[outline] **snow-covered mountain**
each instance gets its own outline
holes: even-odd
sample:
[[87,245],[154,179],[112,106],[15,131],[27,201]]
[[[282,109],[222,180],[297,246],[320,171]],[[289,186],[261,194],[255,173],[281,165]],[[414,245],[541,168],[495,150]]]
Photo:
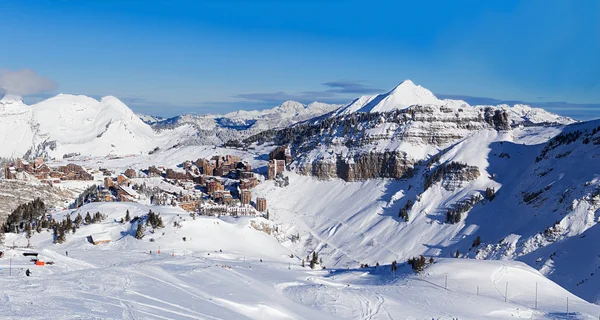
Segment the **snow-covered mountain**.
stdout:
[[501,132],[512,132],[512,128],[530,126],[539,128],[563,125],[576,122],[572,119],[558,116],[542,110],[522,105],[511,107],[505,105],[495,106],[471,106],[461,100],[439,100],[430,91],[407,80],[386,94],[360,98],[330,114],[279,130],[271,130],[262,132],[245,140],[248,143],[271,141],[276,143],[290,145],[297,158],[292,167],[302,172],[323,178],[340,177],[346,180],[361,180],[380,177],[399,178],[409,174],[417,163],[482,130],[495,130]]
[[405,80],[390,91],[386,93],[372,96],[363,96],[353,101],[346,106],[336,111],[337,115],[344,115],[356,112],[387,112],[406,108],[413,105],[444,105],[451,104],[459,106],[466,105],[466,102],[458,100],[440,100],[430,91],[420,86],[415,85],[411,80]]
[[[396,112],[413,108],[438,108],[433,112],[426,112],[433,121],[435,117],[446,119],[439,124],[452,122],[460,117],[451,114],[462,113],[471,117],[480,117],[488,110],[495,109],[507,111],[511,126],[573,123],[572,119],[555,115],[542,110],[523,105],[490,107],[486,106],[471,107],[462,100],[440,100],[426,89],[406,80],[386,94],[362,97],[344,106],[316,102],[306,105],[289,100],[274,108],[260,111],[238,111],[221,116],[215,115],[186,115],[165,119],[134,114],[128,107],[115,97],[104,97],[99,101],[90,97],[62,94],[30,106],[25,105],[20,97],[7,96],[0,100],[0,119],[3,147],[0,151],[0,157],[9,157],[45,155],[56,158],[71,154],[94,155],[121,155],[146,153],[157,148],[163,149],[181,145],[213,145],[239,141],[262,132],[287,127],[326,115],[339,119],[357,114],[368,114]],[[370,129],[369,134],[375,135],[388,134],[393,130],[387,123]],[[451,129],[448,134],[457,135]]]
[[[599,279],[600,260],[595,249],[600,217],[600,186],[597,174],[600,168],[596,160],[600,155],[600,121],[579,122],[526,106],[473,106],[445,101],[440,104],[419,104],[420,97],[433,101],[420,87],[413,86],[411,101],[392,96],[398,87],[365,109],[361,107],[350,113],[340,112],[282,129],[261,133],[245,141],[254,145],[289,145],[294,159],[289,167],[292,171],[289,188],[261,185],[259,195],[267,198],[274,212],[280,212],[279,218],[303,232],[306,242],[298,245],[299,250],[317,250],[335,265],[408,259],[421,254],[445,257],[521,260],[589,301],[600,302]],[[380,105],[380,101],[402,101],[397,104]],[[407,85],[404,81],[402,91],[406,93]]]
[[147,124],[152,125],[158,122],[165,120],[167,118],[156,116],[149,115],[145,114],[137,113],[136,114],[143,122]]
[[[600,261],[597,243],[600,233],[600,166],[597,160],[600,156],[600,120],[565,126],[507,127],[499,128],[484,124],[476,130],[465,130],[456,137],[434,135],[436,143],[398,130],[411,138],[395,144],[392,138],[378,139],[389,151],[370,151],[377,143],[362,149],[365,139],[343,149],[344,143],[332,144],[328,139],[339,135],[331,132],[326,139],[312,141],[309,134],[299,146],[292,143],[294,162],[290,167],[300,173],[312,173],[315,177],[288,173],[291,185],[284,189],[271,184],[259,184],[256,195],[266,197],[278,219],[300,234],[303,240],[295,245],[297,250],[308,252],[317,250],[326,263],[337,266],[404,260],[422,254],[429,256],[523,261],[566,288],[589,301],[600,302]],[[313,156],[320,143],[334,155],[333,168],[313,164],[312,171],[306,172],[303,161]],[[344,150],[362,157],[335,157],[336,153]],[[394,155],[394,147],[404,149],[402,155]],[[410,121],[399,126],[410,127]]]
[[[416,85],[410,80],[405,80],[390,91],[386,93],[372,96],[363,96],[356,99],[347,105],[336,110],[335,115],[348,115],[355,112],[365,113],[366,112],[375,112],[384,113],[408,108],[415,105],[424,106],[430,105],[452,109],[464,109],[469,108],[482,109],[495,106],[469,106],[465,101],[448,99],[439,99],[430,91],[420,85]],[[498,108],[507,111],[512,125],[567,124],[575,122],[573,119],[556,115],[539,108],[533,108],[527,105],[518,104],[513,106],[503,105],[496,106]]]
[[273,108],[260,111],[248,111],[242,110],[222,115],[183,115],[157,122],[154,127],[160,130],[176,128],[185,125],[192,125],[197,131],[195,135],[189,137],[187,144],[221,144],[230,141],[239,141],[251,135],[270,129],[283,128],[296,123],[320,116],[336,110],[341,105],[328,104],[316,102],[307,105],[294,101],[287,101],[282,104]]
[[[27,144],[52,154],[77,153],[102,155],[121,153],[138,155],[119,159],[72,159],[88,166],[98,163],[121,172],[126,168],[145,169],[152,164],[175,168],[186,160],[230,154],[249,160],[256,173],[264,173],[269,152],[276,146],[288,145],[294,157],[286,172],[290,183],[286,188],[266,180],[252,190],[252,197],[266,197],[272,221],[278,226],[277,236],[256,235],[245,220],[209,218],[184,222],[183,229],[166,228],[167,237],[156,236],[157,243],[134,243],[131,226],[116,223],[126,209],[142,214],[151,208],[141,205],[87,205],[79,210],[106,210],[111,216],[101,230],[115,235],[114,251],[122,253],[119,263],[98,258],[104,250],[91,250],[79,241],[86,235],[78,232],[73,241],[54,247],[43,234],[34,236],[34,241],[48,256],[57,257],[56,248],[74,250],[109,273],[81,279],[80,292],[97,277],[110,278],[140,267],[141,251],[155,250],[157,244],[190,256],[176,261],[148,260],[144,270],[161,283],[177,282],[177,300],[148,289],[139,295],[130,293],[129,282],[145,289],[149,280],[137,273],[112,292],[128,303],[138,303],[146,297],[165,306],[161,310],[144,306],[142,311],[166,316],[184,310],[189,317],[204,317],[203,311],[180,300],[190,298],[189,291],[198,296],[218,296],[217,304],[207,302],[211,315],[234,317],[239,313],[250,318],[316,318],[314,308],[340,318],[385,318],[385,313],[422,318],[445,316],[505,318],[516,316],[538,319],[563,317],[558,307],[567,296],[578,306],[580,319],[595,313],[598,307],[577,299],[555,283],[590,302],[600,303],[600,252],[596,249],[600,236],[600,164],[600,121],[579,122],[525,105],[471,106],[460,100],[441,100],[424,88],[406,80],[386,94],[360,98],[343,106],[289,102],[265,111],[241,111],[221,116],[179,116],[149,126],[118,100],[110,96],[99,101],[85,97],[60,95],[29,108],[18,97],[7,97],[0,102],[0,132],[24,143],[3,142],[13,155],[28,152]],[[232,290],[239,290],[237,278],[252,284],[252,294],[231,298],[218,288],[185,287],[188,274],[174,275],[178,269],[196,275],[201,268],[203,280],[217,277]],[[399,279],[387,272],[392,261],[404,262],[421,254],[439,261],[419,277],[409,275],[404,265]],[[290,253],[301,259],[316,250],[331,274],[291,268]],[[265,292],[276,300],[275,309],[253,309],[246,306],[259,304]],[[169,222],[186,217],[177,208],[159,208]],[[537,282],[546,298],[537,312],[531,306]],[[213,265],[234,266],[236,281],[229,282],[228,275],[208,268]],[[231,140],[241,140],[248,149],[215,147]],[[84,262],[64,259],[68,268],[88,269]],[[516,296],[504,297],[501,289],[509,280]],[[471,304],[473,312],[447,305]],[[437,309],[432,309],[441,295],[447,304]],[[180,241],[181,237],[202,237],[199,242]],[[441,289],[447,274],[452,290]],[[384,266],[373,269],[356,267],[364,264]],[[409,292],[410,300],[393,298]],[[161,148],[150,156],[146,153],[157,146]],[[222,237],[221,233],[234,233],[232,238]],[[247,265],[246,255],[255,261]]]
[[33,118],[32,108],[24,104],[22,98],[17,96],[7,95],[0,100],[0,157],[16,157],[25,154],[34,144],[36,140],[37,126]]
[[158,147],[163,148],[179,143],[191,128],[184,126],[177,129],[158,133],[145,123],[124,104],[115,97],[104,97],[99,101],[86,96],[61,94],[30,106],[25,105],[20,97],[6,96],[0,101],[0,119],[1,141],[0,157],[14,157],[46,155],[56,158],[71,154],[77,154],[98,156],[146,153]]

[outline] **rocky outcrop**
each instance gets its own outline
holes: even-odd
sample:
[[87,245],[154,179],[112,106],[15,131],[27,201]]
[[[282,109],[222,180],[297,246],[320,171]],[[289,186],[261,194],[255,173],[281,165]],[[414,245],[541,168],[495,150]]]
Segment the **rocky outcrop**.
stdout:
[[429,173],[426,176],[424,184],[424,190],[427,190],[433,183],[442,182],[442,186],[448,191],[452,191],[462,186],[462,183],[475,180],[480,176],[480,172],[478,166],[471,166],[457,162],[449,162],[451,163],[441,164]]
[[356,155],[353,156],[349,159],[343,159],[339,157],[334,161],[315,161],[298,168],[298,171],[304,174],[312,175],[320,179],[340,178],[347,181],[357,181],[378,178],[389,178],[398,179],[412,175],[414,168],[414,162],[408,160],[405,153],[401,152],[391,152],[378,152]]
[[434,155],[441,150],[479,130],[511,130],[508,114],[503,110],[492,107],[481,108],[427,105],[423,106],[417,105],[403,109],[386,112],[354,113],[323,118],[298,124],[281,130],[271,130],[244,140],[246,144],[270,142],[290,147],[294,161],[290,167],[303,174],[312,175],[322,179],[340,178],[349,181],[356,181],[377,178],[389,178],[398,179],[410,176],[415,169],[416,164]]

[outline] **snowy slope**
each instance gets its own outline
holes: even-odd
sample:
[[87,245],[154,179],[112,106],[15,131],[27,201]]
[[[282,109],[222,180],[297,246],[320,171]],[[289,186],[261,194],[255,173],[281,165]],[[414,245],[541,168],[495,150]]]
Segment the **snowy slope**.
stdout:
[[[51,244],[52,232],[35,233],[30,241],[35,249],[2,249],[6,254],[0,261],[0,293],[3,298],[6,319],[46,319],[50,313],[54,319],[91,318],[114,319],[417,319],[498,319],[527,318],[531,319],[594,318],[600,311],[600,307],[590,304],[571,294],[523,263],[458,259],[439,259],[421,275],[415,275],[404,265],[393,274],[388,265],[366,269],[350,268],[315,270],[301,267],[298,257],[289,258],[290,251],[273,237],[250,227],[248,219],[222,219],[211,217],[192,219],[179,209],[122,203],[87,204],[77,211],[54,213],[55,217],[100,211],[109,218],[98,224],[84,225],[74,234],[68,234],[65,244]],[[135,224],[117,222],[129,210],[132,216],[140,216],[151,209],[162,214],[166,227],[152,234],[148,229],[143,240],[133,238]],[[54,261],[54,265],[36,267],[20,253],[36,250],[41,260]],[[111,243],[94,246],[86,240],[87,235],[105,232],[111,236]],[[7,241],[19,245],[27,242],[23,235],[8,235]],[[173,228],[172,221],[181,221],[182,228]],[[32,270],[32,277],[25,277],[24,269]],[[535,307],[536,284],[539,290]],[[569,314],[565,307],[568,298]]]
[[23,103],[22,98],[17,96],[11,96],[7,95],[0,100],[0,147],[0,157],[4,157],[8,158],[15,157],[25,154],[34,143],[37,128],[33,119],[33,113],[31,108]]
[[[399,180],[377,179],[358,182],[347,182],[336,179],[325,181],[290,173],[290,188],[278,188],[268,182],[257,187],[257,194],[268,199],[276,220],[290,226],[290,232],[304,235],[302,242],[294,245],[297,250],[318,250],[326,262],[340,267],[347,264],[385,262],[403,260],[421,254],[444,257],[457,256],[484,259],[516,259],[525,261],[568,289],[593,302],[600,301],[597,272],[600,267],[596,243],[600,213],[600,183],[596,173],[600,170],[597,160],[600,155],[600,121],[572,125],[562,129],[541,127],[499,131],[488,129],[480,130],[443,149],[435,162],[417,164],[417,172],[414,176]],[[454,161],[476,167],[480,174],[475,180],[442,180],[425,189],[424,180],[435,168]],[[459,223],[451,224],[446,221],[446,212],[472,196],[483,195],[486,188],[494,188],[497,193],[493,200],[482,200],[464,213]],[[408,210],[409,222],[399,218],[399,210],[410,201],[415,204]],[[474,240],[479,236],[483,243],[473,248]]]

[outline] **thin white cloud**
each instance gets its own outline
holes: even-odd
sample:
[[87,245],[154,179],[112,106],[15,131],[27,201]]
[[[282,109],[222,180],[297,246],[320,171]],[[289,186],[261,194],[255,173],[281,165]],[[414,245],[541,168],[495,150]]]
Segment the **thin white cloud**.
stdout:
[[30,69],[22,69],[14,71],[6,70],[0,70],[0,87],[5,93],[23,96],[33,95],[44,92],[53,91],[56,87],[56,83],[48,78],[40,75]]

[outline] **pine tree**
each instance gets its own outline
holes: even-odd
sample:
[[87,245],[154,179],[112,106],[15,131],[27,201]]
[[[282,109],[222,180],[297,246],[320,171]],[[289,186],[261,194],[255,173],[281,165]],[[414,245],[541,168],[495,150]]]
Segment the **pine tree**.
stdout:
[[313,269],[314,269],[315,265],[319,263],[318,256],[319,255],[315,252],[317,251],[313,251],[312,259],[310,261],[310,268]]
[[81,224],[83,221],[83,219],[80,213],[78,213],[74,221],[77,228],[79,228]]
[[85,221],[84,219],[86,225],[88,225],[92,223],[92,218],[89,212],[88,211],[85,217]]
[[138,223],[138,224],[135,237],[137,238],[135,239],[142,239],[144,236],[144,228],[142,224],[140,223]]
[[65,226],[61,223],[56,226],[54,230],[54,239],[55,237],[54,243],[58,243],[60,244],[65,242],[66,241],[66,237],[64,227]]
[[65,232],[70,232],[73,227],[73,225],[72,221],[69,214],[68,216],[67,214],[65,222]]
[[125,219],[126,222],[129,222],[131,220],[129,211],[127,208]]
[[162,218],[162,216],[161,218],[159,213],[156,217],[156,227],[154,228],[164,228],[164,224]]
[[480,236],[477,236],[477,237],[474,241],[472,245],[472,247],[477,247],[481,244],[481,240]]
[[492,201],[495,197],[495,189],[493,188],[487,187],[485,191],[485,198],[490,201]]
[[413,270],[414,271],[418,273],[424,270],[427,264],[427,262],[426,258],[422,255],[421,256],[417,258],[417,257],[410,258],[408,261],[408,264],[411,265],[411,266]]

